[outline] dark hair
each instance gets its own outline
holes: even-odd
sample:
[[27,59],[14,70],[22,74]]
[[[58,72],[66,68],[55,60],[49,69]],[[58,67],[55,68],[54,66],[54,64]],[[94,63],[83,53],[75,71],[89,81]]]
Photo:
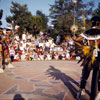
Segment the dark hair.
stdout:
[[100,17],[99,16],[95,16],[91,18],[92,26],[92,27],[95,26],[99,26],[100,24]]

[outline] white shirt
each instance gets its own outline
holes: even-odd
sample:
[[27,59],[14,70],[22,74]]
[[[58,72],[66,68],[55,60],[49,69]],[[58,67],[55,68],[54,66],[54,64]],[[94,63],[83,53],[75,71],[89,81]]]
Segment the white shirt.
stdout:
[[26,42],[26,34],[22,34],[22,40],[25,40]]

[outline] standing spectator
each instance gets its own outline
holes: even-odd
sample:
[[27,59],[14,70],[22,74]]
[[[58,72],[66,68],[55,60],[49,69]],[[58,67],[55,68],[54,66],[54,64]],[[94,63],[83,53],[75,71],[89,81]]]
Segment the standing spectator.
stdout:
[[27,36],[27,41],[28,39],[31,43],[32,34],[28,33]]
[[40,34],[40,38],[43,39],[44,33],[42,31],[38,34]]
[[34,44],[34,40],[32,40],[30,46],[30,50],[36,49],[36,45]]
[[57,35],[56,40],[56,44],[59,45],[61,41],[61,36],[59,35]]
[[39,39],[38,41],[37,37],[35,37],[34,43],[37,49],[39,46]]
[[39,42],[39,49],[41,46],[43,50],[44,48],[44,44],[42,40]]
[[19,40],[19,35],[17,34],[16,33],[15,38],[18,42]]
[[53,40],[50,47],[50,51],[53,51],[55,46],[55,44]]
[[26,37],[25,30],[22,35],[22,40],[25,40],[26,43]]
[[11,62],[13,62],[15,54],[15,51],[13,46],[11,46],[9,51],[10,53]]
[[24,53],[24,48],[22,44],[22,43],[19,44],[19,48],[20,52],[19,50],[20,53],[21,55],[23,51]]
[[26,41],[24,40],[23,39],[22,44],[23,48],[26,49]]
[[45,51],[49,52],[50,50],[50,44],[48,40],[46,38],[45,47]]

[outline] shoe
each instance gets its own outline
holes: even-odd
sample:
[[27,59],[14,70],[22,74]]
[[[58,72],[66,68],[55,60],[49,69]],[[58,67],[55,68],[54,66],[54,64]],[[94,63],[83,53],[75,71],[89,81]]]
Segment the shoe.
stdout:
[[81,93],[81,100],[86,100],[86,93],[84,88]]
[[77,100],[86,100],[86,96],[85,89],[80,90],[77,94]]
[[99,91],[95,99],[96,100],[100,100],[100,93]]
[[15,68],[15,66],[13,66],[10,62],[7,66],[8,69],[13,68]]
[[4,71],[1,67],[0,69],[0,73],[4,73]]

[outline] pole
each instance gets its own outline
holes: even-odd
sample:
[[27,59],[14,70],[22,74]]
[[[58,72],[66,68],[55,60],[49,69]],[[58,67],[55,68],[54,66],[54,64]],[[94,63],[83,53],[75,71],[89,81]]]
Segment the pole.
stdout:
[[14,21],[12,21],[12,42],[14,42],[14,40],[15,28]]
[[75,17],[75,2],[74,5],[74,24],[73,22],[74,26],[76,22]]
[[78,0],[72,0],[74,4],[74,18],[73,27],[74,25],[73,29],[74,39],[75,37],[75,33],[77,29],[76,28],[76,7],[75,9],[77,1]]

